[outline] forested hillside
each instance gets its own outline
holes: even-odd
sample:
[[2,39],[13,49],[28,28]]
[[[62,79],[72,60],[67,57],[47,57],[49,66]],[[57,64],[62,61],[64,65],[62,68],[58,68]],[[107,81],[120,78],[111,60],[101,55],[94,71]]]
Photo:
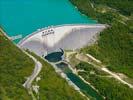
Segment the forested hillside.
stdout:
[[131,0],[91,0],[92,3],[96,4],[100,5],[98,4],[105,5],[116,10],[124,15],[128,16],[132,16],[131,15],[133,12],[133,3],[132,5],[133,1]]
[[79,10],[80,11],[86,15],[95,19],[100,23],[104,23],[109,25],[109,27],[102,32],[100,34],[99,39],[96,44],[90,47],[83,48],[82,51],[85,53],[89,53],[91,54],[98,59],[100,59],[110,70],[115,71],[121,73],[123,73],[131,78],[133,78],[133,1],[131,0],[70,0]]
[[20,100],[21,97],[21,100],[31,100],[31,97],[29,96],[27,91],[22,85],[26,79],[25,77],[30,75],[31,74],[34,67],[34,62],[32,60],[13,44],[12,43],[0,30],[0,100]]

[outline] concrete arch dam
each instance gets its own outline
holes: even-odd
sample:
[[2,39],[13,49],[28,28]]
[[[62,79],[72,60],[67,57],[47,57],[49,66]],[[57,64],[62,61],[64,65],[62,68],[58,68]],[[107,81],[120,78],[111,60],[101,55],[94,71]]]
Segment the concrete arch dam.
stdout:
[[87,45],[90,45],[96,41],[96,37],[100,31],[101,31],[106,28],[106,25],[100,24],[92,24],[94,25],[86,24],[76,24],[72,25],[60,25],[52,27],[51,27],[40,29],[37,31],[29,35],[23,39],[18,43],[19,46],[25,49],[28,49],[36,53],[37,55],[42,56],[44,54],[50,53],[56,51],[60,49],[58,48],[61,48],[65,50],[72,50],[79,49]]

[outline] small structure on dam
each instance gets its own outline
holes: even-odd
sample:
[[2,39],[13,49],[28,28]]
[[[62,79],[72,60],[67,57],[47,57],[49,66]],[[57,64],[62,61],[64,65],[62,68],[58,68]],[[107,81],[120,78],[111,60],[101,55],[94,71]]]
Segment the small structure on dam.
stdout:
[[98,34],[101,31],[106,28],[106,25],[100,24],[75,24],[73,25],[63,25],[46,28],[40,29],[37,31],[29,35],[20,41],[18,45],[23,48],[26,49],[28,49],[34,52],[39,56],[46,55],[49,53],[57,51],[61,48],[65,50],[74,50],[79,49],[87,45],[90,45],[96,41],[96,38]]

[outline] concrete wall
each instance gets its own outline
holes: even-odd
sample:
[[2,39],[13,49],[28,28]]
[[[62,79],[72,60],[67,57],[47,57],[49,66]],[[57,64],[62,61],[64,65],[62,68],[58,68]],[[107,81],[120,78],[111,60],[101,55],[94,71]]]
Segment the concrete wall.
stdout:
[[69,26],[65,26],[59,27],[54,28],[55,33],[54,34],[50,34],[42,37],[42,32],[39,32],[35,34],[31,35],[30,36],[29,38],[25,39],[26,40],[20,43],[22,44],[19,44],[21,47],[29,49],[34,52],[40,56],[47,52],[49,53],[55,51],[59,50],[59,48],[61,48],[67,50],[73,50],[81,48],[87,45],[90,45],[96,41],[96,38],[97,34],[105,28],[105,25],[100,25],[102,26],[97,27],[97,25],[93,25],[93,27],[90,26],[92,25],[84,26],[82,25],[77,27],[76,25],[73,27]]

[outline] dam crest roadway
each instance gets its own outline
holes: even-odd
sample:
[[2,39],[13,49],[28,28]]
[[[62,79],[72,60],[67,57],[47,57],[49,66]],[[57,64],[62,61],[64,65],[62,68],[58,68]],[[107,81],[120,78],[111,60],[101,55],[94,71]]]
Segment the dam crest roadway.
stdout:
[[106,28],[106,25],[104,24],[64,24],[66,25],[61,25],[53,26],[45,28],[39,29],[31,34],[22,39],[18,44],[21,48],[28,49],[33,52],[40,56],[44,55],[48,55],[46,54],[57,51],[61,48],[64,50],[74,50],[79,49],[87,45],[90,45],[96,42],[98,34],[104,29]]

